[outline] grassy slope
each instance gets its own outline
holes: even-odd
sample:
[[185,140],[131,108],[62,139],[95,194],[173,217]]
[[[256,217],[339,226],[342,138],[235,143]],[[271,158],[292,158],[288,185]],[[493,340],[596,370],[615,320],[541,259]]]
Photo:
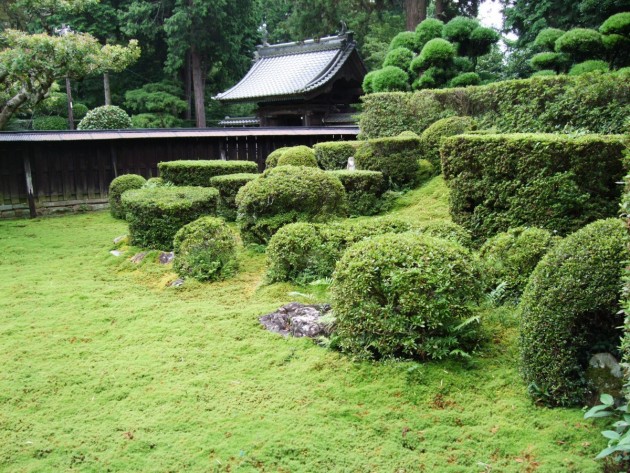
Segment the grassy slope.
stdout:
[[[243,270],[235,280],[209,285],[190,283],[181,288],[166,288],[166,283],[177,276],[155,263],[155,252],[138,266],[127,261],[133,249],[120,258],[109,255],[113,238],[125,232],[125,225],[102,213],[27,221],[0,222],[0,364],[0,471],[23,472],[76,471],[142,471],[423,472],[499,471],[504,472],[600,472],[592,458],[603,445],[596,428],[583,421],[580,410],[550,410],[532,407],[516,370],[515,327],[512,311],[499,310],[488,315],[495,342],[469,366],[447,363],[356,363],[303,339],[286,339],[261,330],[256,318],[290,301],[291,285],[261,286],[265,256],[253,253],[243,253]],[[440,178],[404,197],[394,212],[411,219],[446,218],[446,192]]]

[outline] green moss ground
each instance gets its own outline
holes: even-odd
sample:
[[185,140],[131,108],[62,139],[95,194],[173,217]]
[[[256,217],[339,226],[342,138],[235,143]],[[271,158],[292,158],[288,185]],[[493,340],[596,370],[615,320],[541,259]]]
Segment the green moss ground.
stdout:
[[[603,446],[598,427],[582,420],[581,410],[537,408],[530,403],[516,368],[516,324],[512,310],[500,309],[485,312],[491,343],[470,363],[357,363],[303,339],[288,339],[263,331],[256,318],[292,300],[288,292],[310,290],[283,284],[263,286],[264,254],[243,252],[241,273],[233,280],[212,284],[188,283],[180,288],[165,287],[176,275],[156,262],[156,251],[138,266],[128,261],[136,249],[123,247],[124,257],[111,256],[112,238],[125,233],[125,225],[103,213],[0,223],[0,471],[15,472],[235,472],[532,472],[596,472],[602,467],[592,459]],[[440,178],[402,197],[393,212],[412,219],[447,218],[446,190]]]

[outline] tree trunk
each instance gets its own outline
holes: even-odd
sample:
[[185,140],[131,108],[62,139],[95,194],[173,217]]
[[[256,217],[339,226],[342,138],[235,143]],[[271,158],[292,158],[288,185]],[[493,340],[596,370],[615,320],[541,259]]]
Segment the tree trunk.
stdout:
[[68,130],[75,130],[74,123],[73,109],[72,98],[72,93],[70,79],[66,76],[66,87],[68,110]]
[[447,0],[436,0],[435,3],[435,17],[443,21],[444,21],[445,12],[445,8]]
[[406,27],[408,31],[414,31],[417,25],[427,17],[427,0],[405,0],[406,18]]
[[204,69],[202,65],[202,61],[199,53],[193,45],[191,52],[192,77],[195,108],[196,128],[206,128],[205,102],[204,98],[205,90]]
[[189,121],[192,119],[192,87],[191,89],[192,81],[192,73],[190,52],[187,52],[186,57],[185,69],[184,74],[185,92],[185,99],[187,106],[185,114],[185,119]]
[[104,89],[104,93],[105,105],[111,105],[111,92],[109,74],[108,72],[104,72],[103,77]]

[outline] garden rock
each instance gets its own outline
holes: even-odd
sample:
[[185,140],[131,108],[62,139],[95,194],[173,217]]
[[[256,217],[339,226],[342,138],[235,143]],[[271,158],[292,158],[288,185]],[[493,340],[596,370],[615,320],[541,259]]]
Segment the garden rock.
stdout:
[[174,258],[174,252],[162,252],[159,256],[159,262],[162,264],[168,264],[172,262]]
[[111,254],[116,257],[120,257],[123,253],[121,251],[117,250],[111,250],[110,253]]
[[113,239],[113,243],[116,244],[118,244],[125,240],[127,237],[127,235],[122,235]]
[[330,335],[330,328],[320,322],[321,317],[327,314],[331,309],[330,304],[314,305],[305,305],[294,302],[280,308],[275,312],[264,316],[259,319],[262,325],[269,331],[280,334],[284,336],[305,337],[313,338],[321,336],[326,336]]
[[180,278],[177,279],[168,284],[169,287],[179,287],[183,285],[184,283],[184,279]]
[[131,258],[130,261],[137,264],[143,261],[143,259],[147,256],[148,252],[146,251],[144,252],[142,252],[138,253]]
[[623,371],[620,365],[613,355],[609,353],[597,353],[590,358],[587,370],[585,376],[592,388],[592,396],[590,404],[594,405],[597,404],[601,394],[609,394],[618,399],[622,397],[623,379]]

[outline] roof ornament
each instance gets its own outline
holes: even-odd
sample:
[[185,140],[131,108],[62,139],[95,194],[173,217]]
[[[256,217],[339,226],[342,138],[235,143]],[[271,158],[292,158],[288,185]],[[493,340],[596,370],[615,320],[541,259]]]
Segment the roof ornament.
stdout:
[[348,27],[346,22],[342,20],[340,21],[341,29],[339,33],[339,36],[341,36],[345,35],[348,31]]
[[269,37],[269,33],[267,29],[267,25],[264,21],[258,29],[258,32],[261,34],[262,38],[262,45],[265,47],[270,46],[269,42],[268,41]]

